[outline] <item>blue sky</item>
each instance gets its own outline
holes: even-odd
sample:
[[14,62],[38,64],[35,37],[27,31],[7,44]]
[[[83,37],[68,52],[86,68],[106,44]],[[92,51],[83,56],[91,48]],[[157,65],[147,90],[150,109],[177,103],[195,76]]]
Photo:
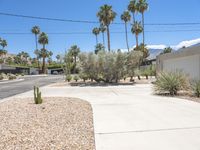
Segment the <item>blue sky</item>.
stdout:
[[[72,45],[76,44],[84,51],[93,51],[95,43],[95,37],[91,33],[91,29],[99,25],[97,24],[91,24],[75,23],[61,22],[41,20],[3,16],[0,15],[1,20],[0,27],[0,36],[8,41],[9,46],[7,48],[10,53],[17,53],[23,50],[28,52],[32,55],[35,48],[34,37],[32,34],[21,35],[3,34],[1,33],[9,33],[13,32],[16,33],[21,32],[26,33],[30,33],[32,26],[36,25],[40,26],[41,30],[48,33],[57,32],[87,32],[91,34],[73,34],[57,35],[49,34],[49,44],[47,48],[53,51],[55,55],[59,53],[62,53]],[[113,10],[117,12],[117,16],[114,22],[121,22],[120,17],[121,13],[126,10],[129,0],[0,0],[0,12],[25,15],[44,17],[80,20],[98,21],[96,14],[102,4],[109,4],[113,6]],[[194,22],[200,22],[200,12],[199,8],[200,4],[200,0],[147,0],[149,4],[149,9],[145,15],[145,23],[171,23]],[[156,45],[160,44],[169,45],[176,45],[182,41],[196,39],[200,38],[200,25],[188,25],[184,26],[145,26],[146,34],[146,43],[149,45]],[[124,33],[117,34],[115,33],[111,33],[111,49],[126,48],[125,41],[125,37]],[[111,32],[124,32],[124,25],[111,25]],[[135,45],[135,37],[129,32],[129,42],[131,46]],[[194,31],[186,31],[178,32],[173,30],[196,30]],[[172,32],[151,32],[154,31],[167,31],[169,30]],[[139,14],[136,19],[140,20],[141,16]],[[101,37],[98,38],[101,42]]]

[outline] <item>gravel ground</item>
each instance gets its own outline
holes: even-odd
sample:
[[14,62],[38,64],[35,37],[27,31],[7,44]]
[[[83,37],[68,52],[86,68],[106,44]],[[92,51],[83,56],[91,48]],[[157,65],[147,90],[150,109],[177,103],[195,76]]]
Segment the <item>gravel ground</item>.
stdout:
[[78,99],[66,98],[44,98],[44,103],[40,105],[34,104],[32,98],[24,99],[13,99],[0,103],[0,149],[3,150],[68,150],[95,150],[94,137],[93,121],[92,114],[92,110],[91,105],[87,102]]

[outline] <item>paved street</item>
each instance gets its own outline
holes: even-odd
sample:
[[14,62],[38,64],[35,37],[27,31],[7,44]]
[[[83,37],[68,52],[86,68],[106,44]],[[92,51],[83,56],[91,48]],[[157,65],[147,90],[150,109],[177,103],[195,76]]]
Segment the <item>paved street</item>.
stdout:
[[6,83],[0,83],[0,100],[4,98],[5,98],[18,94],[31,90],[32,90],[34,85],[41,86],[39,87],[44,86],[53,83],[54,83],[63,79],[63,76],[32,76],[28,77],[21,77],[25,80],[22,81]]
[[[42,95],[46,97],[56,96],[63,97],[77,97],[88,101],[92,104],[94,120],[95,137],[96,147],[97,150],[200,150],[200,103],[196,103],[191,101],[175,98],[156,96],[152,95],[152,85],[137,85],[133,86],[91,87],[41,87]],[[17,97],[28,97],[33,96],[32,91],[17,95]]]

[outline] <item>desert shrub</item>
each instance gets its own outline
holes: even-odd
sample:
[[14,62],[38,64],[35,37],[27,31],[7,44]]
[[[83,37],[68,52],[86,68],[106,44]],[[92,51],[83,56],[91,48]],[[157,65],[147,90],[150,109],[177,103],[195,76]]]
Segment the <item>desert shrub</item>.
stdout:
[[137,58],[142,56],[138,54],[140,53],[132,51],[128,53],[124,53],[119,51],[117,52],[110,52],[100,51],[96,54],[92,53],[81,53],[79,56],[80,69],[81,73],[82,73],[87,75],[89,79],[94,80],[97,82],[104,82],[108,83],[117,82],[122,79],[126,76],[132,76],[133,78],[134,73],[134,69],[138,66],[140,58]]
[[142,75],[141,69],[140,71],[138,68],[134,70],[134,74],[138,77],[138,80],[141,80],[140,76]]
[[0,76],[0,80],[7,79],[8,77],[5,73],[1,73]]
[[87,74],[81,73],[80,73],[79,77],[85,82],[88,78]]
[[4,78],[2,74],[0,74],[0,80],[3,80]]
[[8,77],[9,80],[13,80],[17,78],[16,75],[12,74],[9,74]]
[[141,75],[146,77],[147,80],[149,75],[150,76],[151,73],[149,68],[147,68],[141,71]]
[[192,89],[195,95],[195,96],[200,97],[200,80],[196,81],[195,81],[190,85],[192,85]]
[[79,80],[79,76],[77,75],[76,75],[72,78],[77,82]]
[[188,80],[186,76],[180,72],[171,73],[164,72],[160,73],[157,77],[157,80],[154,85],[154,88],[155,92],[160,94],[165,93],[169,93],[171,95],[177,95],[178,91],[183,90],[188,90],[189,86],[189,84]]
[[67,75],[66,76],[66,81],[70,82],[72,80],[72,76],[69,74]]

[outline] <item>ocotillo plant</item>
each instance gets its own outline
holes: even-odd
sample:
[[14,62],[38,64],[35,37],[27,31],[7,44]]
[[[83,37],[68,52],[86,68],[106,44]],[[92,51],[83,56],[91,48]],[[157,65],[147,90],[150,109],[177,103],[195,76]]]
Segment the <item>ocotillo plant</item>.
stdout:
[[41,92],[39,91],[39,87],[34,86],[34,98],[35,104],[42,104],[43,101],[41,97]]

